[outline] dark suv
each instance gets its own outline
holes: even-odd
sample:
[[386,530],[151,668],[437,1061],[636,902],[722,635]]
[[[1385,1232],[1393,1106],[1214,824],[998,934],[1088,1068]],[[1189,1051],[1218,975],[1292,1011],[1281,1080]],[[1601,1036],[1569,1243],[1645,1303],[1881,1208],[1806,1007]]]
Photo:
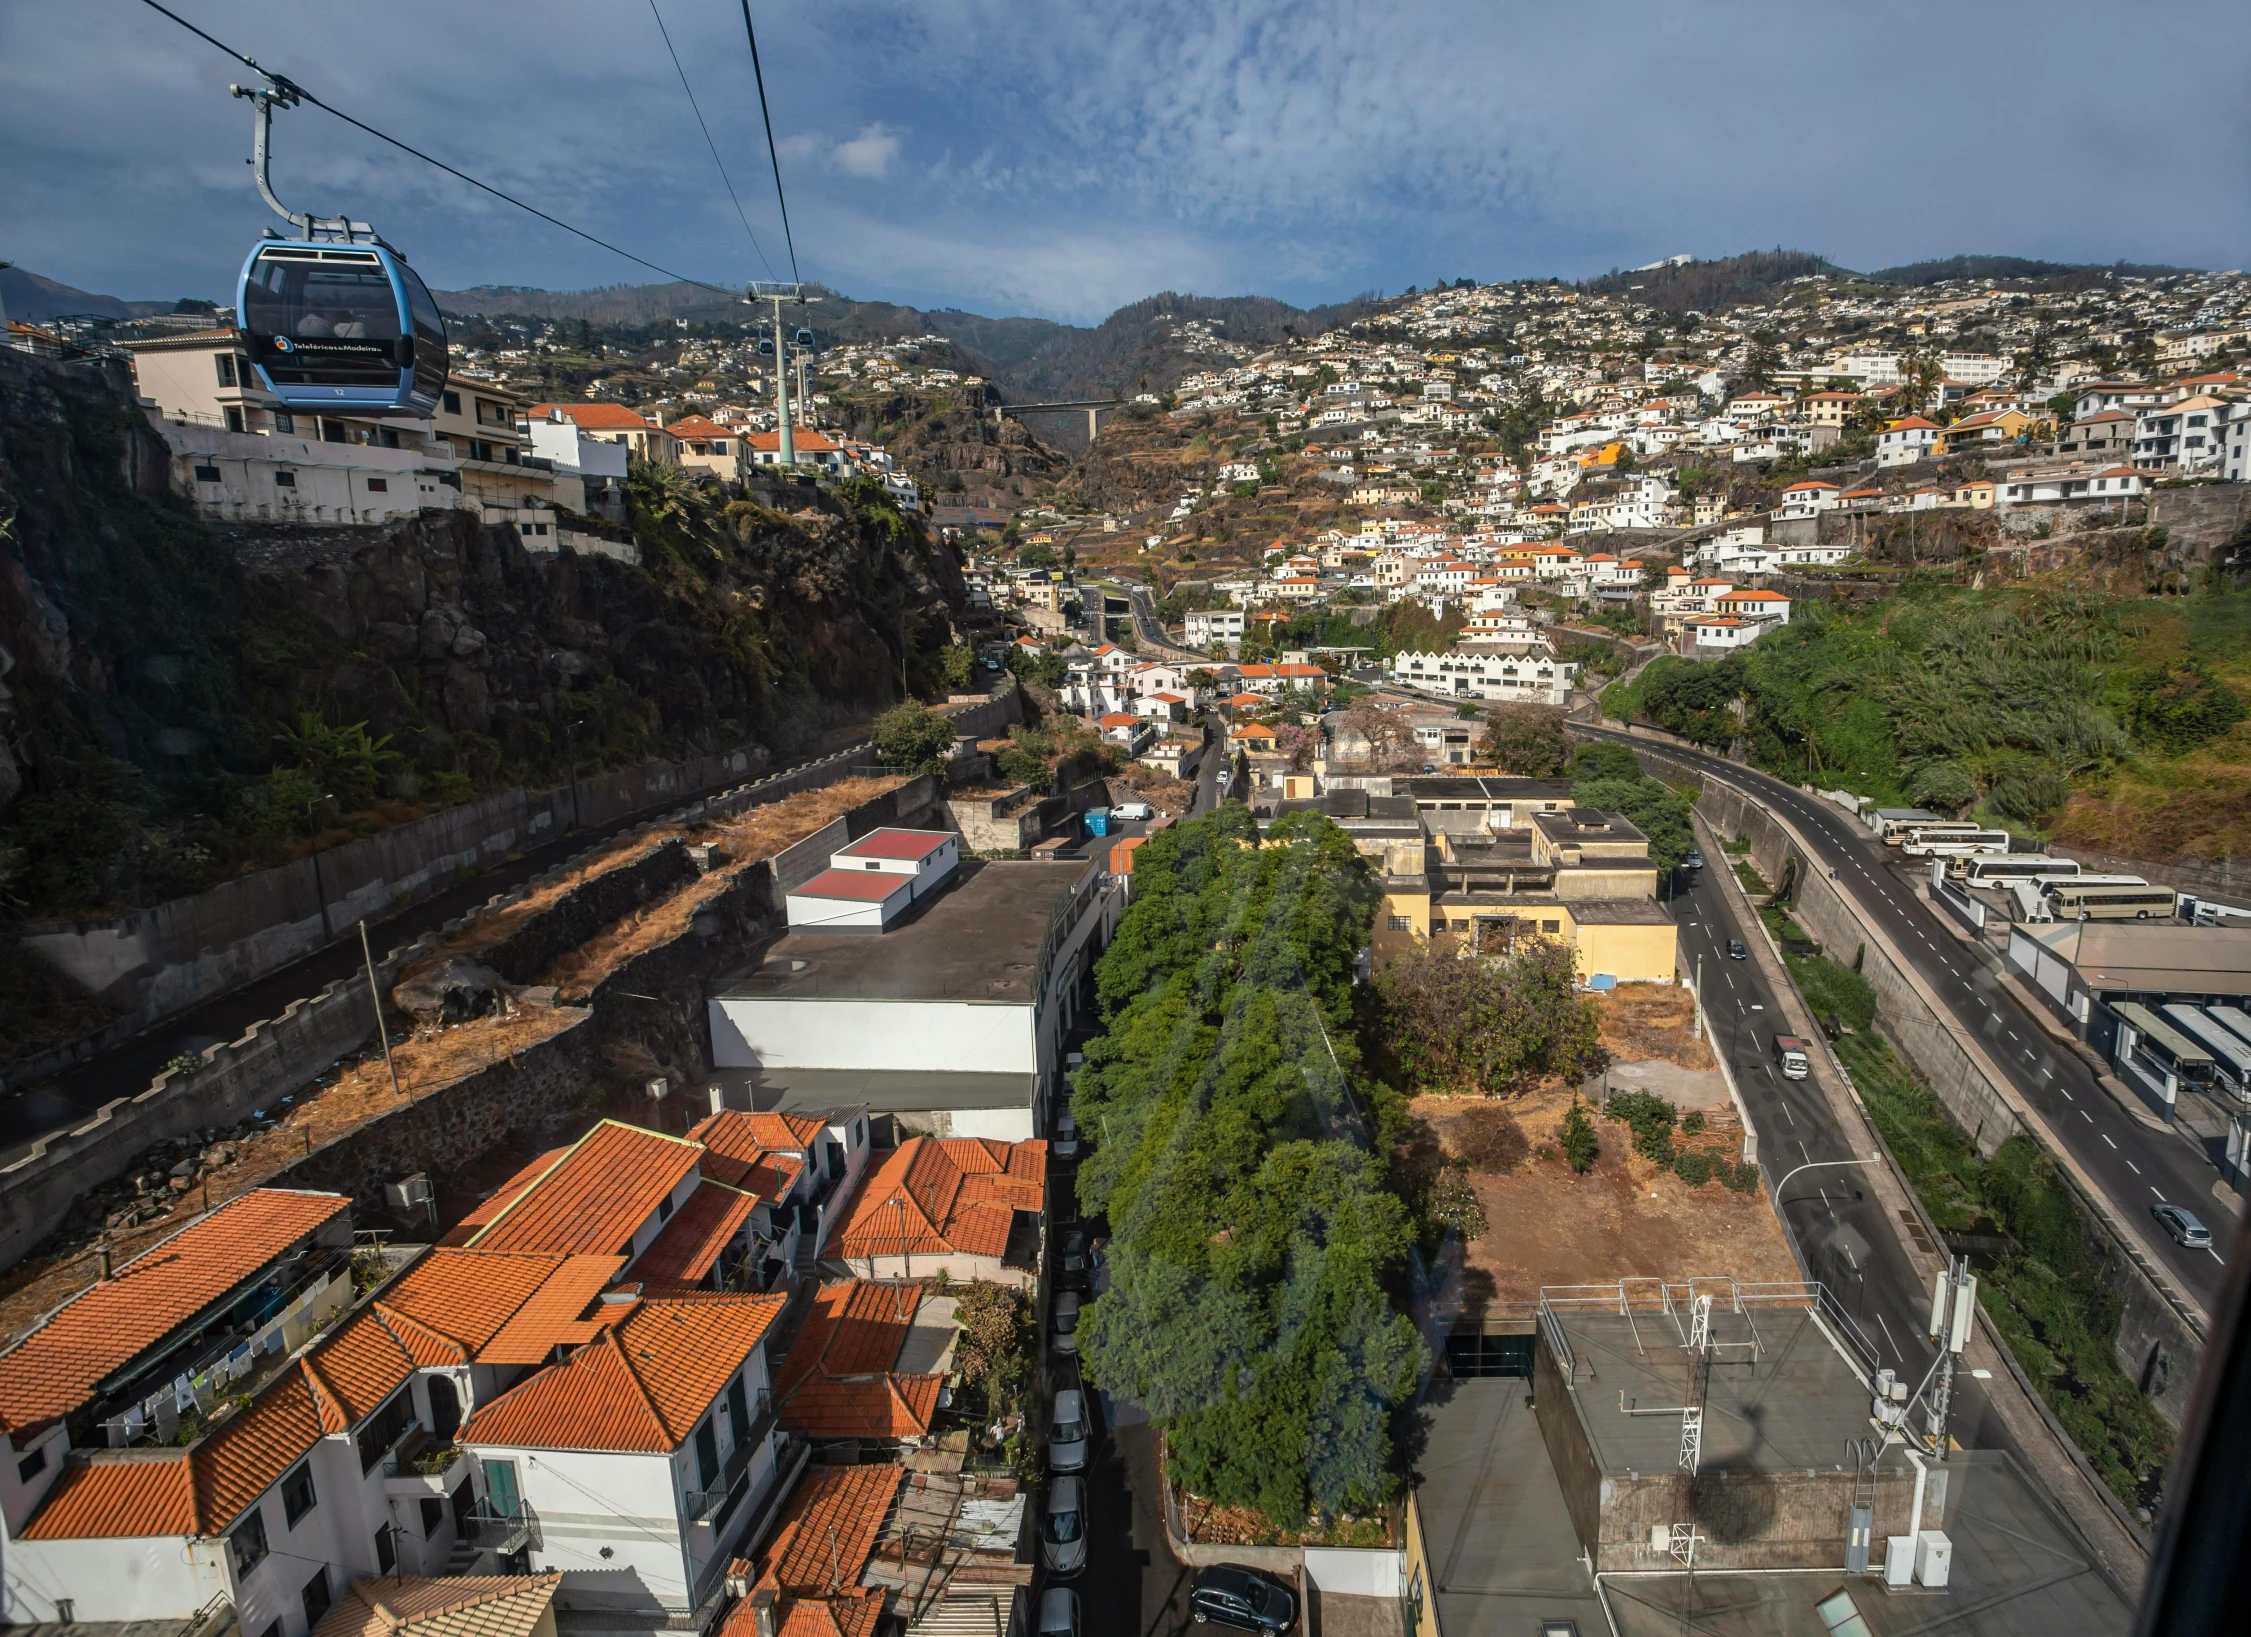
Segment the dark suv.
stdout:
[[1194,1580],[1190,1602],[1195,1623],[1216,1623],[1256,1632],[1283,1632],[1295,1624],[1296,1597],[1289,1587],[1260,1571],[1236,1565],[1218,1565],[1201,1569]]

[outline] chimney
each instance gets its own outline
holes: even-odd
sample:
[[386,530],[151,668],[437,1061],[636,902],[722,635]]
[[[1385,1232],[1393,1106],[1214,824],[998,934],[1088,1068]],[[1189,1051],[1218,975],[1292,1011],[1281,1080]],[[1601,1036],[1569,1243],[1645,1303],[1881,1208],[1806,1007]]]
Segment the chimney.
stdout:
[[113,1278],[112,1248],[104,1243],[98,1250],[99,1281],[106,1282]]
[[775,1588],[762,1586],[752,1594],[751,1604],[758,1637],[777,1637],[778,1628]]

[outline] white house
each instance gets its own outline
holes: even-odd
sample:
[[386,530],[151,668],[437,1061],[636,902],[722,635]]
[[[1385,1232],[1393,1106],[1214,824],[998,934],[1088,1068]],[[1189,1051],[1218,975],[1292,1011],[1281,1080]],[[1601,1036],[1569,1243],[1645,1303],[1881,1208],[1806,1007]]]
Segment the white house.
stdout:
[[458,1433],[459,1445],[478,1466],[481,1491],[491,1512],[530,1519],[530,1561],[562,1572],[562,1588],[575,1606],[660,1619],[688,1616],[717,1591],[743,1532],[774,1485],[785,1436],[775,1415],[766,1337],[787,1304],[785,1295],[707,1294],[621,1299],[622,1315],[478,1409]]
[[1191,611],[1185,617],[1184,640],[1187,646],[1210,652],[1223,645],[1239,645],[1244,635],[1244,609],[1238,608]]
[[830,855],[830,867],[786,892],[786,912],[791,928],[880,932],[909,911],[916,901],[941,889],[952,877],[960,861],[959,837],[950,833],[883,828]]
[[1939,431],[1935,424],[1918,415],[1911,415],[1889,424],[1877,437],[1877,460],[1880,467],[1905,465],[1929,458]]
[[1566,705],[1577,667],[1547,654],[1507,652],[1481,653],[1455,651],[1441,654],[1411,653],[1396,655],[1388,664],[1393,684],[1458,698]]

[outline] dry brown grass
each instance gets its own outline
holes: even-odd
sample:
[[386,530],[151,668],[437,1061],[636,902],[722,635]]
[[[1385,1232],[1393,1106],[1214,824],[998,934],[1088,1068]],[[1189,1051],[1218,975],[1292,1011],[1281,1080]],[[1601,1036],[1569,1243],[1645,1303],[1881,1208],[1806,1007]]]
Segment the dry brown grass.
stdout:
[[434,947],[427,957],[400,970],[401,980],[446,959],[470,955],[501,942],[537,914],[553,905],[575,888],[645,857],[676,830],[670,830],[654,835],[637,835],[618,839],[581,864],[498,911],[480,915],[471,925]]
[[741,869],[786,849],[865,802],[899,787],[906,781],[895,776],[851,778],[754,807],[737,816],[691,827],[689,839],[718,844],[726,854],[726,866],[683,885],[668,897],[632,913],[557,961],[542,977],[570,996],[584,995],[633,958],[684,935],[701,907],[733,885]]
[[[188,1225],[199,1214],[266,1183],[316,1149],[405,1104],[435,1094],[471,1075],[562,1032],[585,1015],[573,1010],[521,1008],[513,1016],[475,1019],[429,1035],[394,1042],[394,1056],[403,1097],[395,1092],[380,1048],[299,1093],[291,1110],[272,1126],[238,1143],[234,1160],[179,1197],[167,1215],[105,1237],[118,1265]],[[94,1241],[87,1241],[38,1253],[7,1272],[0,1301],[0,1336],[12,1335],[95,1280]]]
[[1598,1012],[1601,1042],[1614,1058],[1623,1061],[1664,1060],[1692,1070],[1716,1071],[1717,1063],[1707,1043],[1692,1036],[1695,1003],[1691,991],[1678,985],[1625,984],[1608,993],[1594,996]]
[[[1622,1277],[1652,1276],[1681,1280],[1697,1275],[1728,1274],[1745,1281],[1791,1281],[1802,1276],[1763,1190],[1738,1195],[1715,1181],[1691,1189],[1680,1177],[1631,1152],[1626,1126],[1596,1117],[1600,1151],[1595,1169],[1584,1177],[1572,1173],[1552,1148],[1572,1093],[1557,1087],[1508,1104],[1536,1152],[1506,1174],[1475,1173],[1471,1179],[1488,1214],[1489,1231],[1471,1244],[1449,1277],[1453,1294],[1469,1305],[1513,1309],[1532,1303],[1543,1285],[1613,1282]],[[1454,1125],[1478,1100],[1423,1096],[1411,1106],[1450,1150]]]

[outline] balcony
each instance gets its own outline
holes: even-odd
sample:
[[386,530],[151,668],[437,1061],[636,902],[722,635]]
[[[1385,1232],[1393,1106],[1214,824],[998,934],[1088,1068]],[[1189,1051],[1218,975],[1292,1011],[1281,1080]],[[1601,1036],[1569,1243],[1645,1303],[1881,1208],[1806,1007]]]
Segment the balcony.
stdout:
[[528,1503],[519,1501],[513,1512],[494,1511],[488,1501],[480,1500],[477,1505],[457,1526],[456,1541],[477,1551],[491,1551],[503,1559],[526,1548],[541,1549],[545,1543],[537,1515]]
[[463,1480],[469,1463],[466,1454],[455,1445],[437,1443],[426,1430],[416,1428],[382,1463],[385,1494],[390,1496],[442,1498],[454,1492]]

